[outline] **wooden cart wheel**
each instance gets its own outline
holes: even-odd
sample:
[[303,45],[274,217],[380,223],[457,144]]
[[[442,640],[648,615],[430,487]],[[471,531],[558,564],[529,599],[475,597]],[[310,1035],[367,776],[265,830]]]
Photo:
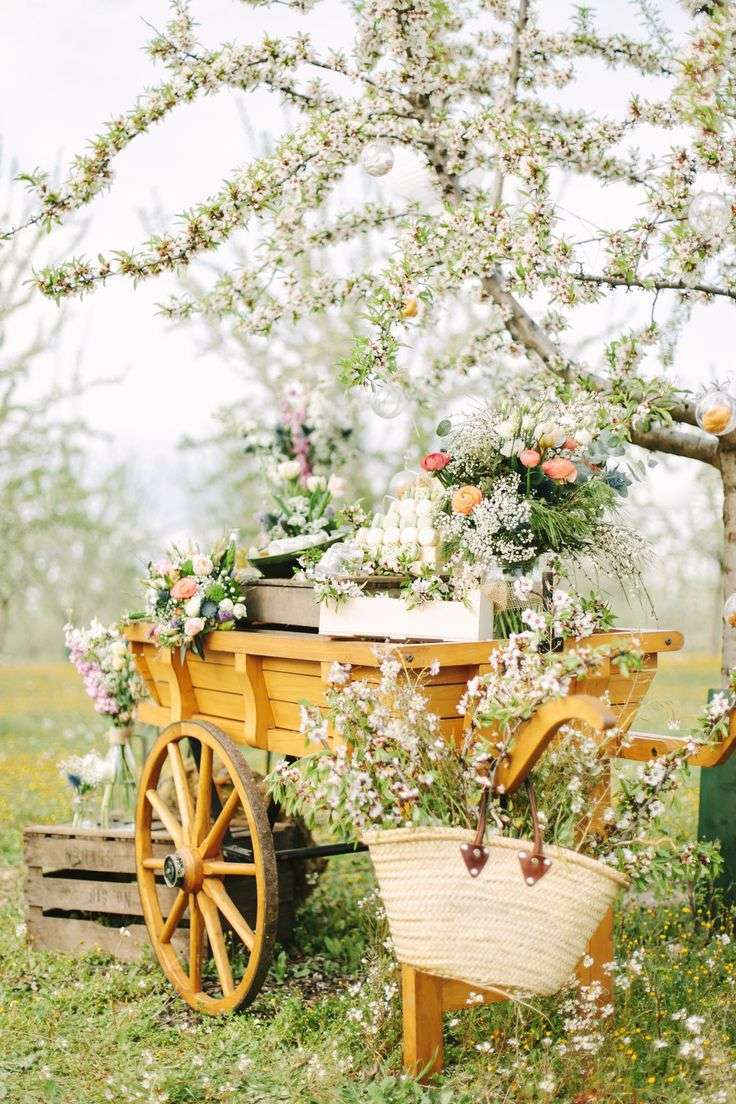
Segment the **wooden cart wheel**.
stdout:
[[[262,985],[272,958],[278,914],[278,886],[274,845],[263,802],[252,773],[240,751],[217,727],[200,721],[180,721],[169,726],[160,734],[143,768],[136,812],[136,861],[139,892],[149,936],[159,962],[175,989],[194,1009],[212,1014],[224,1013],[253,1000]],[[223,854],[223,845],[236,814],[247,826],[252,859],[234,862]],[[255,890],[255,921],[252,927],[228,891],[228,879],[253,879]],[[156,817],[174,840],[175,851],[163,858],[153,856],[152,823]],[[195,787],[191,787],[183,753],[188,743],[194,750],[201,749]],[[225,773],[233,789],[222,805],[212,797],[215,769],[220,780]],[[177,945],[182,943],[185,921],[189,925],[183,953],[171,940],[177,932]],[[205,942],[210,948],[213,964],[205,958]],[[170,798],[164,800],[167,784]],[[178,815],[170,807],[176,803]]]

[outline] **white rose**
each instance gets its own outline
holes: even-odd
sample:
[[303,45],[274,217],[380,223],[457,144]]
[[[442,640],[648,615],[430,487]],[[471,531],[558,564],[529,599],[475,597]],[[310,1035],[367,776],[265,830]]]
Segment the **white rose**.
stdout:
[[196,594],[186,602],[184,606],[185,613],[191,618],[195,618],[199,616],[202,601],[202,597],[200,594]]
[[219,609],[226,612],[231,612],[233,609],[233,600],[229,598],[225,598],[220,601],[219,605]]
[[288,460],[280,463],[277,467],[277,472],[279,477],[284,480],[292,480],[298,478],[301,473],[301,466],[298,460]]
[[418,531],[418,543],[423,546],[432,546],[436,544],[437,540],[437,533],[435,529],[431,527],[426,526],[420,528]]
[[112,669],[116,671],[120,671],[124,666],[124,661],[123,657],[119,655],[112,656],[111,665]]
[[513,434],[514,430],[514,423],[510,418],[497,424],[494,428],[496,434],[500,437],[505,439]]
[[400,542],[404,545],[416,544],[418,535],[416,527],[412,526],[408,526],[400,531]]
[[593,437],[591,433],[588,430],[582,429],[578,431],[575,431],[572,435],[579,445],[586,447],[591,444]]
[[242,603],[236,603],[233,607],[233,615],[236,620],[240,620],[246,618],[246,606]]
[[213,563],[209,556],[198,554],[192,557],[192,565],[195,575],[202,577],[208,576],[213,571]]
[[347,492],[347,480],[341,476],[334,474],[330,476],[327,486],[331,494],[336,497],[343,497]]
[[192,638],[200,633],[205,628],[205,620],[200,617],[192,617],[185,620],[184,629],[185,634],[188,638]]
[[306,487],[310,492],[321,491],[327,487],[327,482],[324,476],[311,475],[306,479]]

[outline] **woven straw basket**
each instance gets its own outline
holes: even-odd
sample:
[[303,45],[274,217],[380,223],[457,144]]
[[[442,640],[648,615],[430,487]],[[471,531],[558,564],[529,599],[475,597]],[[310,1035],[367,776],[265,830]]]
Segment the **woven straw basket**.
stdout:
[[512,995],[515,991],[545,995],[555,993],[567,983],[597,926],[627,880],[624,875],[595,860],[565,849],[546,844],[544,854],[551,860],[548,871],[535,885],[527,885],[520,869],[519,853],[532,845],[515,839],[494,838],[487,844],[488,860],[478,877],[471,877],[461,856],[460,845],[469,841],[466,828],[400,828],[364,833],[376,873],[398,961],[426,972]]

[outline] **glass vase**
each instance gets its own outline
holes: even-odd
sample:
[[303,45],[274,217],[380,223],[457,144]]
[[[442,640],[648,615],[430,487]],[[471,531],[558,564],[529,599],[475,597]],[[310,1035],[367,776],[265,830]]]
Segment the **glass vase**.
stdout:
[[107,829],[113,824],[118,826],[132,825],[134,819],[137,784],[137,768],[135,758],[130,747],[131,726],[110,729],[108,736],[110,748],[107,758],[110,770],[110,779],[104,786],[100,807],[100,826]]
[[90,789],[86,791],[75,789],[72,800],[72,827],[87,828],[96,826],[96,819],[94,815],[94,791]]

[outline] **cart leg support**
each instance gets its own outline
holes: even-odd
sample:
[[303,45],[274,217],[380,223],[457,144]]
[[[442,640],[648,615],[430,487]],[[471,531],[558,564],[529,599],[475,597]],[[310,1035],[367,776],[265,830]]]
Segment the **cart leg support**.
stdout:
[[425,1080],[442,1070],[444,1061],[442,979],[419,971],[409,966],[402,965],[403,1040],[404,1068],[409,1075]]
[[[480,1004],[496,1003],[506,998],[490,990],[477,988],[462,982],[443,978],[402,965],[403,1037],[403,1060],[406,1073],[423,1081],[427,1081],[442,1071],[444,1061],[443,1012],[466,1008]],[[585,959],[578,966],[577,975],[582,985],[600,984],[602,989],[601,1004],[613,1003],[613,978],[603,967],[613,959],[613,911],[609,909],[587,946]],[[594,960],[588,965],[584,965],[587,959]]]

